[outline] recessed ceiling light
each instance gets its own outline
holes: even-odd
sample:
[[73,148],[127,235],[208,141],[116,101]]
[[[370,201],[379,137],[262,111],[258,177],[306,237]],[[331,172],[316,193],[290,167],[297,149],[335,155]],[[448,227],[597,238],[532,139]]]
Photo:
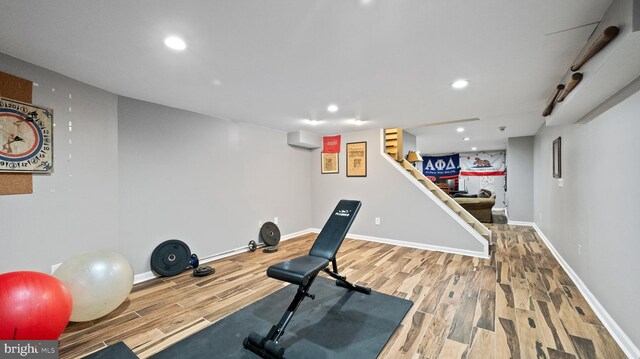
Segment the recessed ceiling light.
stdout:
[[322,122],[321,121],[313,119],[305,119],[304,121],[308,124],[314,126],[318,125]]
[[458,132],[463,132],[464,130],[464,128],[460,127],[455,130]]
[[172,49],[181,51],[182,50],[186,49],[186,43],[180,38],[175,36],[171,36],[166,38],[165,37],[164,43],[166,46]]
[[471,148],[473,151],[477,150],[477,147],[473,147]]
[[467,80],[459,79],[461,80],[457,80],[450,85],[455,89],[461,89],[467,87],[469,83]]
[[471,139],[468,137],[464,137],[463,139],[464,141],[468,141]]
[[339,108],[338,107],[336,104],[330,104],[329,106],[328,104],[327,110],[328,112],[333,113],[337,112]]

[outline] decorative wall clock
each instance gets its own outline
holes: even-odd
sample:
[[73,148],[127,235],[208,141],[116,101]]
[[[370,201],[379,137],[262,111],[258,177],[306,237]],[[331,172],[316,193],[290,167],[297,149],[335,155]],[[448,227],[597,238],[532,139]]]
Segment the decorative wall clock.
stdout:
[[0,98],[0,171],[9,172],[21,172],[50,173],[53,168],[53,110],[4,98]]

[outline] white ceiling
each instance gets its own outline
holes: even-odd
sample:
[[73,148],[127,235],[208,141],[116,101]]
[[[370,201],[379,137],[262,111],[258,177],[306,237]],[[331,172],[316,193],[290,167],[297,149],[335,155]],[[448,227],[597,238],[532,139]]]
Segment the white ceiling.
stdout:
[[[481,150],[505,148],[507,137],[534,134],[544,121],[540,114],[551,91],[592,33],[595,22],[599,21],[612,0],[485,0],[481,1],[369,0],[286,0],[182,1],[78,0],[72,1],[0,0],[0,51],[118,94],[222,118],[252,123],[284,131],[302,130],[325,134],[386,127],[416,128],[431,123],[478,117],[482,120],[463,125],[472,141],[462,144],[455,125],[432,126],[411,130],[429,144],[428,152],[464,151],[474,143]],[[169,51],[162,43],[167,35],[183,36],[189,47],[183,52]],[[449,84],[460,77],[471,81],[466,90],[453,90]],[[328,114],[325,107],[331,102],[341,106],[336,114]],[[324,121],[314,128],[300,119],[313,118]],[[367,122],[358,127],[345,119],[357,117]],[[497,131],[504,124],[505,132]]]

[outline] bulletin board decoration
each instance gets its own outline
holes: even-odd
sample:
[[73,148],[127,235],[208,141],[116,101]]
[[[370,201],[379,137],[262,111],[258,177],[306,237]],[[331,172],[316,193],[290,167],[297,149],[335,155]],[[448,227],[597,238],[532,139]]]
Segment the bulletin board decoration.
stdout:
[[347,177],[367,177],[367,142],[355,142],[353,143],[348,143],[346,148],[347,156]]
[[10,99],[0,97],[0,171],[11,172],[51,173],[53,169],[53,110]]
[[[32,81],[10,74],[0,71],[0,97],[6,97],[27,103],[31,103],[32,99],[33,85]],[[8,172],[0,172],[0,195],[6,195],[29,194],[33,193],[33,179],[32,173]]]

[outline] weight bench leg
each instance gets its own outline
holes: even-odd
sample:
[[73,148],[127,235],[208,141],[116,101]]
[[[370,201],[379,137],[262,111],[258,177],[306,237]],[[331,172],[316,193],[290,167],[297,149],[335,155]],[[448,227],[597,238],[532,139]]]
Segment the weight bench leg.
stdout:
[[371,288],[353,284],[347,281],[346,277],[339,274],[337,268],[337,264],[335,259],[333,259],[332,262],[333,271],[325,267],[324,272],[326,273],[336,280],[336,285],[347,289],[357,291],[369,295],[371,292]]
[[243,346],[249,350],[263,358],[270,359],[279,359],[283,358],[285,348],[281,347],[278,342],[299,306],[305,297],[309,297],[313,300],[316,296],[308,293],[309,289],[317,276],[310,278],[308,285],[299,287],[294,298],[280,320],[278,324],[273,326],[265,337],[263,337],[254,332],[250,333],[248,337],[244,339]]

